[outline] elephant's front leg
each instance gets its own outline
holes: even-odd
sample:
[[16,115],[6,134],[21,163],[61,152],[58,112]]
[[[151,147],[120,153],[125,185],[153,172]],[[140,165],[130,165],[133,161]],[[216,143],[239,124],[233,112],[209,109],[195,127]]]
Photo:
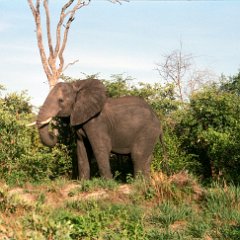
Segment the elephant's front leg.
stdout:
[[96,158],[98,165],[99,170],[101,177],[105,178],[106,179],[112,179],[113,177],[112,172],[111,174],[111,169],[109,157],[110,153],[108,152],[104,149],[104,151],[97,151]]
[[101,177],[108,179],[112,178],[111,168],[109,159],[111,150],[112,149],[111,138],[108,133],[108,129],[106,123],[107,123],[104,119],[104,121],[97,119],[93,119],[84,125],[84,130],[90,143],[95,157],[98,165],[98,167]]
[[82,137],[78,137],[77,142],[77,149],[78,167],[79,179],[90,179],[90,168],[89,161],[85,145]]
[[111,172],[110,159],[109,161],[111,147],[110,144],[110,140],[107,138],[102,137],[101,141],[99,137],[99,139],[90,140],[91,144],[96,160],[98,164],[99,171],[101,176],[102,177],[106,179],[112,179],[112,177],[113,177]]

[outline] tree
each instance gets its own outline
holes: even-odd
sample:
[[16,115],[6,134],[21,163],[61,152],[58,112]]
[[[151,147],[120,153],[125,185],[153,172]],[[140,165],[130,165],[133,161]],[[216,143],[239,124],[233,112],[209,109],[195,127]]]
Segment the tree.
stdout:
[[[85,6],[91,2],[86,3],[81,1],[77,1],[77,2],[70,10],[69,8],[73,5],[74,1],[72,0],[68,1],[62,8],[59,20],[57,25],[56,32],[56,43],[54,49],[53,44],[51,33],[50,21],[50,14],[49,9],[48,0],[44,0],[43,3],[44,8],[46,17],[46,23],[48,46],[49,54],[48,58],[43,42],[43,36],[41,19],[40,8],[41,2],[40,0],[36,0],[36,4],[34,5],[32,0],[28,0],[29,5],[33,14],[36,26],[36,31],[38,46],[42,64],[44,70],[50,85],[50,87],[54,86],[59,78],[63,70],[64,66],[64,62],[63,53],[65,49],[67,41],[70,26],[73,20],[77,10]],[[62,35],[62,32],[63,25],[66,20],[65,29]],[[57,63],[60,65],[57,68]]]
[[180,43],[180,49],[177,49],[168,54],[163,55],[163,61],[155,65],[157,65],[156,69],[161,77],[165,83],[169,83],[174,85],[175,89],[175,96],[182,102],[189,98],[191,94],[202,87],[206,83],[210,82],[215,78],[211,72],[207,69],[201,70],[194,70],[194,56],[191,54],[184,54],[182,47],[182,43]]
[[[76,12],[83,7],[87,6],[92,0],[68,0],[66,4],[62,7],[58,23],[57,22],[56,33],[55,31],[56,36],[55,47],[54,47],[52,39],[51,28],[51,23],[49,7],[49,0],[36,0],[35,5],[32,0],[28,0],[28,3],[32,12],[35,21],[38,46],[42,64],[43,68],[48,80],[51,89],[56,83],[62,73],[67,67],[75,62],[65,65],[64,60],[63,54],[66,47],[69,31],[71,25],[75,18]],[[43,8],[45,12],[46,22],[46,26],[48,49],[48,54],[44,47],[42,25],[41,14],[40,12],[41,2],[43,2]],[[111,2],[116,3],[121,3],[120,0],[111,0]]]
[[[187,109],[182,112],[182,120],[177,124],[176,129],[181,140],[183,148],[201,164],[199,170],[205,179],[211,178],[215,179],[220,177],[230,181],[236,182],[240,182],[239,173],[240,167],[239,163],[240,159],[240,127],[239,123],[240,115],[240,98],[238,94],[235,94],[235,85],[230,86],[232,82],[230,77],[230,80],[219,86],[215,84],[204,88],[195,94],[190,99],[190,103]],[[224,88],[228,85],[228,89]],[[228,91],[230,87],[232,91]]]

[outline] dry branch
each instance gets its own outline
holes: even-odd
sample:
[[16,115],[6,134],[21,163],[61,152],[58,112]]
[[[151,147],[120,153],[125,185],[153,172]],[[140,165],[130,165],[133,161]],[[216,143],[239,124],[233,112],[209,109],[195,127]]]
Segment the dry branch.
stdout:
[[113,3],[117,3],[122,4],[121,1],[129,2],[129,0],[107,0]]
[[62,72],[64,72],[68,67],[73,65],[79,61],[80,60],[76,60],[72,62],[67,64],[64,68]]

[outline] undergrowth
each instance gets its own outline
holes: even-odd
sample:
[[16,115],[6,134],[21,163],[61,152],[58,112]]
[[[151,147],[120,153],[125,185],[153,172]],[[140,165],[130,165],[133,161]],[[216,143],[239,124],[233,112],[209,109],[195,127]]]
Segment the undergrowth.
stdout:
[[90,181],[77,181],[57,180],[47,184],[32,185],[27,183],[22,187],[14,188],[0,182],[0,239],[54,239],[58,240],[85,239],[131,239],[230,239],[240,239],[240,188],[232,185],[214,184],[208,188],[200,186],[196,179],[186,173],[181,173],[168,177],[161,173],[153,173],[150,182],[140,178],[128,184],[120,184],[113,180],[109,181],[96,178]]

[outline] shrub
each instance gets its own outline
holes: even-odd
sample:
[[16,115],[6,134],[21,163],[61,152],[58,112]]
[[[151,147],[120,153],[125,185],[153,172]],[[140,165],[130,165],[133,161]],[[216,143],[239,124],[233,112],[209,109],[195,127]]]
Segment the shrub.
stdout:
[[192,155],[201,165],[199,173],[202,174],[206,178],[212,177],[216,179],[224,177],[226,180],[231,181],[239,182],[239,176],[240,144],[239,124],[240,114],[240,97],[235,94],[221,90],[218,86],[212,85],[195,94],[191,97],[189,106],[183,113],[181,121],[176,127],[176,129],[182,143],[182,147],[186,150],[187,153]]
[[22,183],[28,181],[40,181],[44,179],[54,178],[61,175],[68,176],[71,172],[71,160],[69,157],[68,150],[64,145],[60,144],[56,147],[52,149],[43,146],[40,142],[36,128],[32,128],[26,127],[26,124],[30,122],[31,119],[35,117],[27,96],[25,92],[19,93],[21,94],[14,93],[6,95],[4,98],[0,98],[0,132],[1,130],[0,139],[0,177],[10,183]]

